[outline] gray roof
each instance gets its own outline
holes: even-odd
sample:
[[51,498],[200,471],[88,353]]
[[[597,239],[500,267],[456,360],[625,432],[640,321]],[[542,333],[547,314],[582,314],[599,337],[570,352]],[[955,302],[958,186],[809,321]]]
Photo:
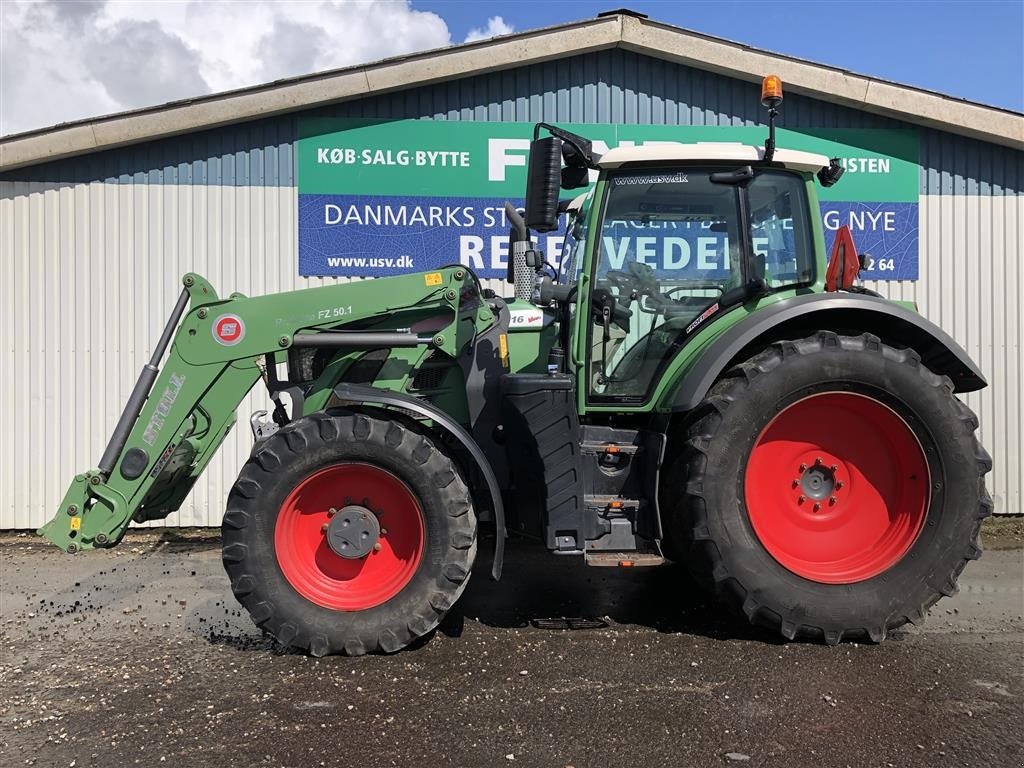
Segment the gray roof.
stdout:
[[107,116],[96,117],[0,138],[0,171],[120,146],[417,86],[617,47],[735,78],[757,83],[767,72],[779,75],[789,91],[915,124],[1024,150],[1024,114],[876,78],[660,23],[627,11],[618,11],[590,19],[328,71]]

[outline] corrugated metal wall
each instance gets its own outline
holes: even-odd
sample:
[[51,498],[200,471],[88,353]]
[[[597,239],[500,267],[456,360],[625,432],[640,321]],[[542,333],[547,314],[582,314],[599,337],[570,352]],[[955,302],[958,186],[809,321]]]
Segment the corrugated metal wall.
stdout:
[[[296,117],[288,115],[27,168],[0,176],[0,258],[5,274],[0,311],[4,392],[0,412],[9,439],[0,442],[0,528],[31,528],[49,519],[73,473],[94,466],[111,428],[177,294],[182,273],[193,270],[208,276],[222,292],[269,293],[332,281],[297,277],[295,159]],[[966,399],[981,417],[983,440],[997,461],[990,482],[998,512],[1021,513],[1022,431],[1020,259],[1024,250],[1024,153],[929,130],[921,130],[921,281],[873,284],[890,297],[917,301],[925,315],[949,331],[981,365],[993,386]],[[755,86],[615,49],[338,105],[314,114],[453,120],[560,121],[698,125],[756,125],[764,119]],[[259,392],[242,404],[242,426],[231,435],[171,525],[217,525],[228,490],[251,445],[244,418],[266,402]],[[783,125],[790,128],[851,127],[909,127],[898,122],[791,94],[785,104]]]

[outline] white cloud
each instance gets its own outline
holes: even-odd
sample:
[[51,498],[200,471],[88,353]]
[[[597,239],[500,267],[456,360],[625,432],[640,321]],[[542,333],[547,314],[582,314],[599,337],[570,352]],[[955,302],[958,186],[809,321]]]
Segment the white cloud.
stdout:
[[514,31],[514,27],[506,22],[500,15],[489,18],[486,27],[480,28],[474,28],[470,30],[465,39],[465,43],[488,39],[497,36],[509,34]]
[[245,2],[138,2],[116,1],[72,2],[0,1],[0,134],[9,134],[85,117],[136,108],[379,59],[452,44],[446,22],[435,13],[413,10],[407,0],[330,0],[281,3],[264,0]]

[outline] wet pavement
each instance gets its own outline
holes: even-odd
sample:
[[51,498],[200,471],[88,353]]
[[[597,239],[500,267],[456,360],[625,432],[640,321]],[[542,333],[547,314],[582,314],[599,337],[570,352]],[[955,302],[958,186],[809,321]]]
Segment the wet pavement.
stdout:
[[882,645],[780,643],[708,607],[678,568],[620,570],[587,568],[575,558],[558,558],[524,544],[510,543],[503,581],[490,582],[486,542],[464,599],[429,641],[392,656],[311,658],[278,650],[252,626],[233,600],[219,558],[218,537],[132,532],[118,549],[68,557],[30,537],[0,536],[0,765],[73,766],[575,766],[1020,766],[1024,761],[1024,554],[1018,549],[988,552],[962,576],[959,596],[939,602],[924,626],[899,633]]

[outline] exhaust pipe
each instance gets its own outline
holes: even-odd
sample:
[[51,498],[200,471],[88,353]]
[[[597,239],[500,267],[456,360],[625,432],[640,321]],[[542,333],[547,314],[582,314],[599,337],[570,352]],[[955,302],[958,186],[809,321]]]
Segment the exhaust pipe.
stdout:
[[522,216],[510,202],[505,202],[505,213],[512,226],[515,237],[510,243],[510,253],[509,257],[512,261],[514,289],[515,299],[530,302],[533,293],[535,278],[535,271],[527,262],[527,253],[532,250],[532,243],[529,237],[529,231]]

